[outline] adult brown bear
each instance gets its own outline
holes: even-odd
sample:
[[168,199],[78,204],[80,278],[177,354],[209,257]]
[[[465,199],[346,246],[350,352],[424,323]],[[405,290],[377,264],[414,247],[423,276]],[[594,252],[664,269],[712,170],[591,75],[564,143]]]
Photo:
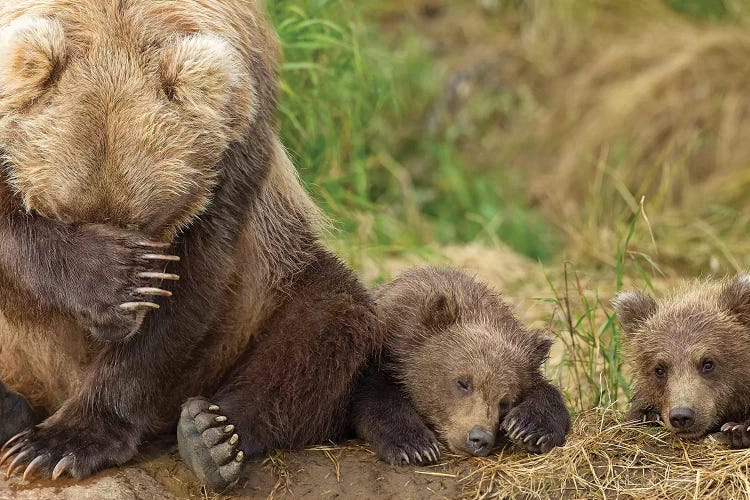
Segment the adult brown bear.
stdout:
[[[0,184],[0,379],[9,389],[24,396],[45,420],[8,441],[1,462],[10,461],[10,471],[25,467],[26,475],[82,477],[132,458],[143,438],[174,427],[186,396],[209,396],[190,400],[183,411],[181,450],[198,474],[217,488],[235,481],[243,455],[276,446],[297,446],[335,436],[344,424],[352,380],[381,340],[370,297],[353,274],[318,242],[315,208],[302,188],[274,130],[277,42],[252,1],[243,0],[21,0],[0,4],[0,142],[3,180]],[[23,430],[26,415],[5,414],[0,422],[0,436]],[[206,430],[206,417],[223,433],[208,444],[195,429]],[[0,396],[18,398],[3,389]]]

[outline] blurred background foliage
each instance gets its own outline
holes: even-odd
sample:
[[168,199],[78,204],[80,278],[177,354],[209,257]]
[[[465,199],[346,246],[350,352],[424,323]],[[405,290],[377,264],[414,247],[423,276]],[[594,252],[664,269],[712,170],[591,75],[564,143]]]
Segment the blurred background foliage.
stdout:
[[310,191],[335,222],[330,244],[370,282],[386,279],[409,254],[420,259],[454,253],[448,260],[483,272],[512,297],[540,297],[555,310],[524,315],[551,326],[562,346],[547,369],[562,382],[576,380],[568,401],[579,409],[616,400],[628,389],[620,352],[620,332],[607,300],[624,285],[659,291],[681,277],[726,274],[750,268],[750,44],[750,1],[746,0],[394,0],[359,2],[348,0],[268,0],[266,4],[284,48],[280,120],[284,140]]

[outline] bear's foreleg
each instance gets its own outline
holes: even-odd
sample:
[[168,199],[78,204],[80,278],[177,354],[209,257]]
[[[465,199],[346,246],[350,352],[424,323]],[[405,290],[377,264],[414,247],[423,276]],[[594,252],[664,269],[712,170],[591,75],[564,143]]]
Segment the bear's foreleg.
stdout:
[[381,459],[393,465],[420,464],[436,463],[441,454],[435,434],[425,424],[395,381],[377,366],[372,366],[360,379],[354,395],[351,416],[352,425],[357,436],[373,446]]
[[161,280],[172,280],[178,277],[165,271],[165,265],[178,257],[165,255],[168,244],[152,242],[137,232],[106,225],[91,224],[69,225],[34,214],[28,214],[10,206],[0,181],[0,306],[7,317],[27,318],[31,309],[36,308],[39,314],[61,313],[71,317],[102,339],[119,340],[136,331],[148,311],[160,307],[155,297],[172,295],[159,284]]
[[527,391],[519,402],[508,413],[503,420],[502,427],[506,432],[509,439],[519,446],[536,453],[543,453],[563,444],[570,427],[570,415],[559,390],[538,374],[537,379],[531,382]]
[[355,379],[368,359],[379,347],[382,340],[381,329],[368,293],[349,270],[325,251],[317,250],[317,257],[285,292],[284,301],[259,332],[247,352],[222,384],[218,392],[207,399],[193,398],[184,404],[178,430],[179,451],[186,463],[201,480],[216,490],[227,489],[239,479],[241,461],[247,456],[259,454],[276,447],[294,448],[327,441],[341,436],[346,428],[348,408]]

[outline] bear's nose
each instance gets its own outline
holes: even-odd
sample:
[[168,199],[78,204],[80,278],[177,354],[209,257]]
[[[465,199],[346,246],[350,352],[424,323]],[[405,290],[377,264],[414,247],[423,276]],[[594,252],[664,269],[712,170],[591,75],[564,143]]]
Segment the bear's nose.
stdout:
[[670,410],[669,419],[672,426],[677,429],[686,429],[692,427],[695,422],[695,413],[692,409],[685,407],[678,407]]
[[472,455],[477,456],[486,456],[494,443],[494,436],[486,430],[480,426],[476,426],[468,433],[466,443]]

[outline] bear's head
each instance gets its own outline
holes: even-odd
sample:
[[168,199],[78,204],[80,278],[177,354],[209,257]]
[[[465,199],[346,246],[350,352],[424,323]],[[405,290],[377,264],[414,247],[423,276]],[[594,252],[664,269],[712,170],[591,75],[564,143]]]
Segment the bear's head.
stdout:
[[750,400],[750,278],[746,273],[724,282],[696,282],[658,301],[646,294],[636,291],[620,293],[613,302],[626,336],[626,355],[633,372],[633,418],[650,412],[659,416],[670,431],[685,439],[697,439],[715,430],[728,420],[743,418]]
[[440,290],[434,290],[420,298],[420,303],[415,305],[417,312],[417,334],[407,336],[413,341],[395,348],[395,372],[418,412],[435,431],[453,453],[486,456],[493,447],[503,418],[519,400],[532,380],[537,380],[540,367],[548,355],[552,340],[540,331],[528,332],[515,318],[499,296],[486,286],[457,272],[448,278],[456,280]]
[[4,177],[27,210],[67,222],[111,222],[140,228],[147,232],[174,231],[209,204],[217,165],[231,142],[238,140],[253,122],[256,100],[252,74],[234,39],[200,29],[199,25],[179,16],[180,1],[165,8],[165,2],[71,2],[57,0],[39,3],[23,12],[14,12],[12,6],[0,8],[0,150]]

